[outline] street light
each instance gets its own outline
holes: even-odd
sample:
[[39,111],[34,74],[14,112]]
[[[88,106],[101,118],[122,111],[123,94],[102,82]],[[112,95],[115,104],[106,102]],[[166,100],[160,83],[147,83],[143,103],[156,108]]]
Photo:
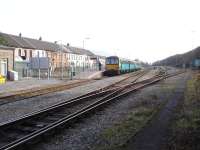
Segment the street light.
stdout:
[[[85,37],[83,40],[83,50],[85,47],[85,42],[86,40],[90,40],[92,38],[88,37]],[[83,70],[86,70],[84,69],[85,65],[83,65]]]
[[61,63],[61,81],[63,78],[63,45],[61,40],[59,40],[55,42],[60,42],[60,44],[59,44],[61,48],[60,49]]
[[87,37],[83,39],[83,50],[85,47],[85,40],[88,40],[92,38],[89,37]]

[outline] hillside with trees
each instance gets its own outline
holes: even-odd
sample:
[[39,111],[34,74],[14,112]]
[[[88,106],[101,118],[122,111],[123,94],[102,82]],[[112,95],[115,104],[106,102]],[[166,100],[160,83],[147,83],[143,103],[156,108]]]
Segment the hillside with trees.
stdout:
[[183,54],[180,54],[174,55],[162,60],[154,62],[153,65],[157,65],[155,66],[161,65],[163,66],[164,65],[176,67],[183,67],[185,65],[186,67],[190,67],[193,60],[198,58],[199,60],[200,58],[200,47],[198,47],[190,51]]

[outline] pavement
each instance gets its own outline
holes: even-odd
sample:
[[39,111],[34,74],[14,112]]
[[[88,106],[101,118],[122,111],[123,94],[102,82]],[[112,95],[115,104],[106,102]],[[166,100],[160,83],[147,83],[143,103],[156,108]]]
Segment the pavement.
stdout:
[[85,72],[81,72],[72,78],[76,79],[100,79],[102,76],[102,72],[104,71],[83,71]]
[[0,95],[4,95],[4,94],[16,91],[32,89],[33,88],[41,87],[51,85],[65,83],[70,81],[68,80],[51,79],[47,80],[49,79],[42,79],[40,80],[36,78],[24,78],[24,79],[17,81],[8,81],[4,84],[0,85]]
[[64,80],[58,79],[47,79],[29,78],[25,78],[18,81],[8,81],[4,84],[1,84],[0,87],[0,96],[8,95],[15,92],[23,90],[29,90],[35,88],[47,87],[51,85],[64,84],[70,83],[68,84],[74,83],[80,80],[85,79],[96,79],[101,78],[101,71],[86,71],[81,73],[76,76],[74,76],[72,80],[68,79],[62,79]]

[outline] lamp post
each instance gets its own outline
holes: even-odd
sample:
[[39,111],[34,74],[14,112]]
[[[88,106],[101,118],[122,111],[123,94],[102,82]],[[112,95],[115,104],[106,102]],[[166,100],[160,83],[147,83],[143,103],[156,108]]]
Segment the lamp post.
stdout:
[[61,63],[61,80],[63,80],[63,45],[61,40],[55,42],[60,42],[59,46],[60,44],[60,49]]
[[40,71],[40,54],[38,50],[37,54],[38,60],[38,69],[39,67],[38,73],[38,77],[40,81],[40,74],[41,76]]
[[83,39],[83,50],[85,47],[85,41],[91,39],[90,37],[87,37]]
[[[85,47],[85,42],[86,40],[90,40],[92,38],[88,37],[85,37],[83,40],[83,50]],[[85,71],[84,67],[86,66],[84,64],[83,69]]]

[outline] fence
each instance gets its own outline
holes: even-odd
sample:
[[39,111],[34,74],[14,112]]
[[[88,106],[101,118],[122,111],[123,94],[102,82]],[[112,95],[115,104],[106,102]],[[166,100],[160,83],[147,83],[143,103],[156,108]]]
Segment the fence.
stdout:
[[96,66],[88,67],[81,67],[77,66],[71,67],[73,66],[63,67],[64,68],[59,67],[52,69],[53,68],[43,69],[34,69],[29,67],[28,63],[17,62],[16,64],[15,62],[15,71],[19,72],[18,73],[19,79],[21,79],[25,77],[39,78],[44,79],[52,78],[61,79],[73,79],[73,77],[83,72],[87,72],[98,71],[99,69],[99,67],[95,65]]
[[14,65],[14,69],[17,73],[18,71],[18,78],[20,79],[27,76],[28,74],[27,69],[28,71],[28,62],[15,62]]

